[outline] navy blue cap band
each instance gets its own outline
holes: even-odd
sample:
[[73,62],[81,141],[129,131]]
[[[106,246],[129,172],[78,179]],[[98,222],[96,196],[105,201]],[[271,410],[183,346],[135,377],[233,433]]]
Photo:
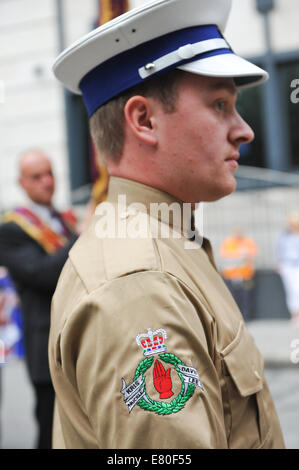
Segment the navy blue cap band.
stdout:
[[[79,86],[82,92],[83,97],[89,116],[90,116],[102,105],[114,97],[137,84],[145,81],[138,72],[140,68],[162,56],[167,54],[187,44],[192,44],[212,39],[223,38],[216,25],[204,25],[202,26],[192,27],[170,33],[142,44],[117,55],[101,64],[89,72],[81,81]],[[199,58],[204,58],[221,54],[233,53],[231,49],[227,47],[206,52],[186,60],[182,60],[150,76],[150,79],[162,73],[186,63],[191,62]]]

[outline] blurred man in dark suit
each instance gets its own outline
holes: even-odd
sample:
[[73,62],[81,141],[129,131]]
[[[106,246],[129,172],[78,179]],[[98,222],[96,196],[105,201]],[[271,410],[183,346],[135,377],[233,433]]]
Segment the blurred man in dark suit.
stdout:
[[27,195],[28,200],[25,206],[17,208],[13,211],[4,214],[3,223],[0,228],[0,265],[7,267],[16,285],[22,304],[22,309],[24,317],[24,332],[26,355],[26,359],[29,375],[35,391],[36,403],[36,417],[39,428],[37,448],[51,448],[52,421],[54,398],[54,393],[49,372],[47,347],[50,323],[50,305],[57,281],[70,249],[77,237],[75,230],[75,219],[71,212],[60,213],[53,207],[52,200],[55,189],[55,181],[50,160],[44,152],[33,149],[25,152],[21,155],[19,165],[19,183]]

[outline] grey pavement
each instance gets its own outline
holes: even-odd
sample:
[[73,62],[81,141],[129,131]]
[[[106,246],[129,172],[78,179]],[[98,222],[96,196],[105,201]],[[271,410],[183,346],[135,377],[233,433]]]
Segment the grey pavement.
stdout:
[[16,360],[9,363],[5,364],[0,368],[1,380],[1,392],[0,421],[1,429],[0,448],[5,449],[31,449],[35,447],[36,431],[36,425],[34,417],[34,399],[33,390],[29,381],[26,368],[23,360]]
[[284,436],[287,449],[299,449],[299,328],[295,328],[289,320],[258,320],[247,324],[252,335],[264,358],[265,364],[265,375],[269,385],[280,421]]
[[[259,320],[249,323],[248,327],[265,359],[265,373],[276,407],[280,420],[287,449],[299,449],[299,329],[295,329],[288,320]],[[33,449],[36,437],[36,424],[34,418],[34,399],[32,390],[23,361],[19,360],[4,365],[0,370],[2,385],[1,416],[1,433],[0,448],[5,449]]]
[[[270,368],[289,367],[297,370],[299,375],[299,328],[295,328],[292,324],[290,320],[268,320],[260,320],[249,322],[247,325],[252,335],[264,358],[266,367]],[[292,361],[297,359],[297,365]],[[295,346],[296,339],[298,339],[298,344]]]

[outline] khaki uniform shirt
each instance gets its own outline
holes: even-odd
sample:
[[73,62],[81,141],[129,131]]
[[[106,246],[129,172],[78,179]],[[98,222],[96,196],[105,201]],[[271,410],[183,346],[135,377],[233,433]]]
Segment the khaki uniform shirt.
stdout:
[[[283,448],[284,444],[277,416],[263,373],[263,359],[245,325],[238,309],[215,267],[209,242],[204,239],[202,247],[190,248],[192,243],[184,236],[187,226],[175,217],[170,217],[165,208],[156,215],[149,211],[150,203],[176,204],[182,212],[183,205],[167,194],[139,183],[119,178],[111,178],[108,201],[99,206],[89,227],[72,249],[62,273],[53,299],[49,348],[51,373],[57,397],[54,425],[54,448],[190,448]],[[152,236],[139,236],[148,222]],[[158,226],[163,236],[152,235]],[[126,235],[122,230],[126,223]]]

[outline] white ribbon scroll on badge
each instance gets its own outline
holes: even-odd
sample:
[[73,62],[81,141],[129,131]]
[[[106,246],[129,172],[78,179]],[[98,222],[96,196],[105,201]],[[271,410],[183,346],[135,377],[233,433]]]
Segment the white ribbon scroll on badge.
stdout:
[[193,385],[200,388],[204,391],[203,385],[202,384],[199,378],[199,376],[195,368],[193,367],[188,366],[180,364],[178,364],[178,368],[179,368],[181,373],[183,376],[185,388],[185,394],[189,385]]
[[150,76],[155,73],[160,71],[172,65],[180,62],[184,60],[190,59],[200,54],[211,51],[224,48],[230,48],[229,44],[223,39],[219,38],[215,38],[199,42],[192,44],[187,44],[174,51],[163,56],[153,61],[138,69],[139,74],[142,79],[144,79]]
[[132,410],[141,398],[143,398],[147,401],[148,401],[146,397],[145,396],[146,393],[144,389],[143,376],[141,375],[133,382],[127,386],[125,381],[123,377],[122,380],[122,388],[121,393],[123,394],[125,403],[128,407],[130,413]]

